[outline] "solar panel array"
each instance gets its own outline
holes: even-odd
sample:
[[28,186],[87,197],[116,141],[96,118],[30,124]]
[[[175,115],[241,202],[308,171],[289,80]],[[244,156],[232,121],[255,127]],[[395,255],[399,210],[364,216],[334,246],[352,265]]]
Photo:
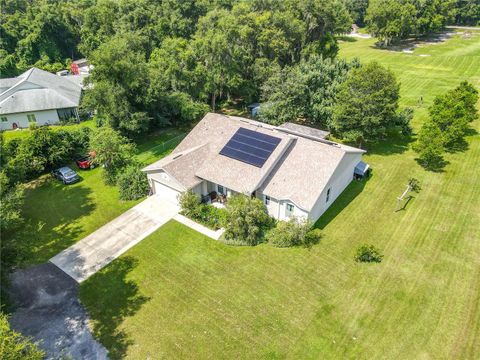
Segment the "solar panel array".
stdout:
[[263,133],[243,128],[239,128],[236,132],[223,148],[220,152],[220,154],[246,163],[261,168],[281,141],[281,139],[273,136],[267,135]]

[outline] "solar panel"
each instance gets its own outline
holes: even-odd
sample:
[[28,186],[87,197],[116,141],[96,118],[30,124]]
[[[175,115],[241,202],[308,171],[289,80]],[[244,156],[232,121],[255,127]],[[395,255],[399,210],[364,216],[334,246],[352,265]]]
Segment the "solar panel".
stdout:
[[249,164],[261,168],[281,141],[282,139],[262,133],[244,128],[239,128],[236,132],[223,148],[220,152],[220,154]]

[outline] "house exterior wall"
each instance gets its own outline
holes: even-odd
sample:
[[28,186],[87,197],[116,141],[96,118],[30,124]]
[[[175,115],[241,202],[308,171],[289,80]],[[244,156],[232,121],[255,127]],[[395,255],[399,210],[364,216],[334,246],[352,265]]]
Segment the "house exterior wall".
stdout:
[[[278,205],[279,209],[279,213],[277,218],[280,220],[287,220],[291,217],[295,217],[300,218],[307,219],[309,215],[309,213],[298,207],[292,202],[290,201],[279,201]],[[293,211],[291,214],[287,215],[287,204],[292,204],[293,206]]]
[[160,170],[153,173],[149,173],[147,174],[147,178],[149,182],[150,188],[151,188],[153,192],[155,192],[155,188],[153,182],[155,181],[161,184],[163,184],[175,190],[180,192],[184,190],[181,184],[164,171]]
[[19,113],[0,115],[2,117],[6,117],[8,121],[0,121],[0,130],[8,130],[13,129],[13,123],[16,123],[18,128],[28,128],[29,124],[28,120],[27,115],[34,114],[36,119],[36,123],[40,126],[50,124],[58,124],[59,120],[56,108],[53,110],[49,110],[39,111],[24,113]]
[[[308,218],[309,213],[305,211],[297,206],[293,202],[286,200],[278,200],[271,197],[268,206],[265,202],[265,196],[260,191],[256,191],[256,195],[265,205],[267,209],[269,215],[279,220],[288,220],[292,216],[300,218]],[[287,216],[286,210],[287,204],[293,204],[293,212]]]
[[204,180],[203,182],[193,187],[191,190],[193,193],[200,197],[203,195],[204,195],[203,190],[204,186],[202,185],[206,182]]
[[[360,160],[361,162],[362,155],[354,153],[346,153],[344,157],[335,171],[316,202],[309,215],[309,219],[315,222],[332,204],[336,199],[345,189],[353,179],[354,169]],[[329,202],[326,201],[328,188],[330,191]]]

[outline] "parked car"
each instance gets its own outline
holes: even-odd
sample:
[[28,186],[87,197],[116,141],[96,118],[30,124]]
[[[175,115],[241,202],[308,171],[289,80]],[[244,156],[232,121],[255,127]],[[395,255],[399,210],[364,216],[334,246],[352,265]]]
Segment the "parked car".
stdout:
[[77,166],[81,169],[85,169],[94,168],[94,166],[92,163],[92,159],[95,158],[96,154],[93,150],[89,154],[84,156],[76,161]]
[[89,169],[91,166],[91,161],[89,157],[83,157],[81,158],[76,160],[76,162],[77,166],[81,169]]
[[60,180],[65,184],[70,184],[80,180],[80,178],[77,173],[70,168],[68,167],[62,167],[53,171],[53,175]]

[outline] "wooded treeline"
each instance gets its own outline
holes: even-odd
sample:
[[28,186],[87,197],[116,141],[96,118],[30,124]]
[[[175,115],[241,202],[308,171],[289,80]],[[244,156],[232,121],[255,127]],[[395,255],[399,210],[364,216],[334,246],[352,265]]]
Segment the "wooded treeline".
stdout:
[[258,99],[261,87],[271,74],[312,55],[334,57],[338,49],[335,35],[349,32],[352,20],[343,2],[335,0],[289,0],[285,1],[275,0],[238,1],[228,0],[205,1],[103,0],[56,1],[40,0],[2,0],[3,15],[0,70],[3,77],[15,75],[33,65],[52,71],[61,69],[73,58],[86,56],[95,67],[90,79],[94,85],[93,90],[86,92],[84,106],[96,109],[100,117],[126,133],[143,132],[154,124],[187,122],[196,118],[210,107],[215,110],[219,101],[239,97],[247,101]]
[[[337,62],[335,58],[338,48],[336,36],[350,31],[352,22],[367,23],[369,29],[387,42],[404,36],[438,30],[448,22],[471,23],[479,20],[475,16],[479,0],[422,1],[410,0],[211,0],[119,0],[1,0],[0,72],[2,77],[14,76],[34,65],[53,72],[67,67],[72,59],[87,57],[95,67],[90,78],[94,88],[86,92],[82,106],[88,110],[96,110],[98,119],[131,136],[165,124],[179,125],[193,121],[210,109],[214,110],[227,100],[240,99],[244,103],[261,100],[273,106],[264,110],[264,120],[277,122],[298,117],[322,127],[329,127],[336,90],[350,68],[359,65]],[[280,96],[278,89],[292,97]]]

